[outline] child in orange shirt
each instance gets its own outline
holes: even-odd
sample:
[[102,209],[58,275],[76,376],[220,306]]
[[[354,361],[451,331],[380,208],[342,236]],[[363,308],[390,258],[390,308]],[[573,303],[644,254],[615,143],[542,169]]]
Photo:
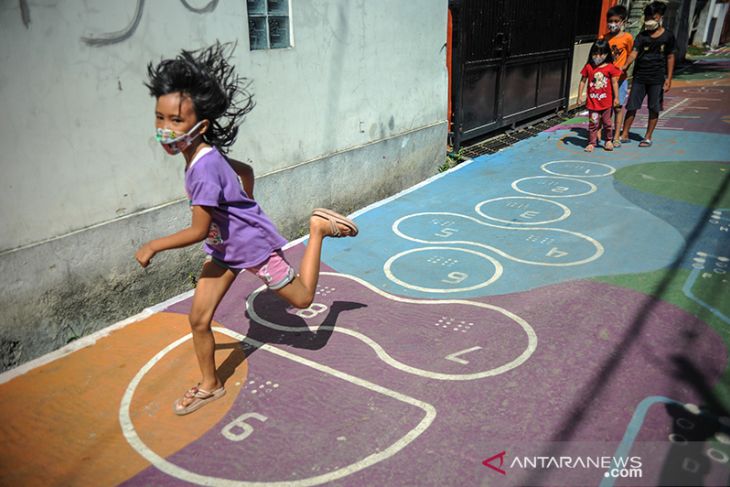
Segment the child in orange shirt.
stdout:
[[626,7],[618,5],[611,8],[607,11],[607,21],[609,33],[604,38],[610,45],[614,61],[613,62],[617,68],[622,69],[622,73],[619,79],[619,93],[618,95],[620,106],[615,108],[615,125],[616,129],[613,143],[614,147],[620,147],[620,135],[624,117],[622,107],[627,102],[628,86],[627,74],[623,69],[630,54],[633,48],[634,40],[631,34],[623,30],[628,14]]

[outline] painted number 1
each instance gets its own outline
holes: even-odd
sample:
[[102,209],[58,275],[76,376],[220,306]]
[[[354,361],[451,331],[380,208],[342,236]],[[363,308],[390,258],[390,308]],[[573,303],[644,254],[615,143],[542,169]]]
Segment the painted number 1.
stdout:
[[442,279],[442,282],[452,284],[457,284],[462,282],[463,281],[467,278],[468,278],[468,274],[460,272],[452,272],[447,275],[448,279]]
[[251,418],[263,422],[267,420],[267,417],[257,413],[251,412],[242,415],[227,425],[221,430],[221,434],[227,439],[231,441],[237,442],[245,440],[253,432],[254,427],[245,422],[246,419]]

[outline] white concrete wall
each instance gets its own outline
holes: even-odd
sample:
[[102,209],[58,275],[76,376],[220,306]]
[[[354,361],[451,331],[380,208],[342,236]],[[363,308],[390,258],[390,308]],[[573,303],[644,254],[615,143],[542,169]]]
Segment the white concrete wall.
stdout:
[[577,103],[577,95],[578,87],[581,77],[580,72],[586,64],[593,41],[576,44],[574,45],[572,66],[570,73],[571,79],[568,107],[574,107]]
[[[197,246],[162,254],[144,271],[133,260],[134,251],[144,241],[173,232],[189,224],[190,210],[183,197],[183,159],[166,156],[153,138],[154,102],[143,85],[147,63],[175,55],[181,48],[196,49],[218,40],[239,42],[234,61],[240,73],[252,79],[257,105],[241,128],[231,156],[252,163],[257,175],[256,197],[287,238],[302,234],[312,207],[329,206],[346,213],[394,193],[436,173],[446,156],[447,75],[445,65],[447,0],[291,0],[294,49],[249,51],[245,0],[187,0],[192,8],[210,7],[206,13],[194,13],[177,0],[132,1],[96,0],[0,0],[0,261],[0,371],[15,366],[191,288],[203,258]],[[83,39],[101,39],[110,32],[124,41],[95,47]]]
[[[295,48],[283,50],[249,51],[245,0],[219,2],[211,13],[193,13],[177,0],[144,1],[139,24],[123,42],[100,47],[89,46],[82,38],[96,38],[125,29],[132,22],[138,2],[112,0],[0,1],[0,138],[3,175],[0,194],[0,251],[13,249],[181,199],[182,195],[182,159],[166,156],[153,139],[153,103],[144,86],[146,63],[176,54],[180,48],[196,49],[217,40],[238,42],[235,60],[239,72],[253,79],[257,106],[244,124],[231,156],[252,162],[259,177],[410,130],[445,120],[447,83],[445,59],[447,0],[416,0],[405,2],[386,0],[291,0]],[[195,7],[204,7],[210,0],[189,1]]]

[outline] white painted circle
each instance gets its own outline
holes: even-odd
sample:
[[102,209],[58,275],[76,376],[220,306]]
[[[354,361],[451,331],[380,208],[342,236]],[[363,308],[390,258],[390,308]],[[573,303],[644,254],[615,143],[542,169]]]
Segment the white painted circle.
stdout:
[[681,428],[686,430],[690,430],[694,429],[695,425],[692,421],[690,421],[685,418],[677,418],[676,420],[676,424]]
[[715,448],[710,448],[706,450],[707,456],[713,460],[719,463],[727,463],[730,459],[727,454]]
[[[564,198],[584,196],[593,193],[597,190],[597,186],[590,182],[579,179],[560,176],[532,176],[519,179],[513,182],[511,186],[514,190],[527,195],[554,198]],[[583,183],[588,186],[588,190],[582,193],[562,195],[556,195],[530,192],[519,188],[519,183],[531,180],[535,180],[538,179],[557,179]]]
[[[422,248],[411,249],[395,254],[386,261],[383,268],[387,278],[393,282],[405,288],[423,292],[434,293],[444,293],[465,292],[487,287],[500,278],[503,272],[503,267],[499,261],[489,255],[469,249],[465,249],[456,247],[420,247]],[[489,279],[478,284],[466,287],[446,289],[447,288],[429,288],[409,283],[395,276],[391,269],[394,262],[401,257],[414,253],[435,250],[460,251],[480,257],[490,262],[495,268],[495,272]]]
[[[613,174],[617,171],[614,167],[608,164],[587,161],[577,160],[556,160],[545,163],[540,166],[541,170],[551,175],[567,177],[586,178],[605,177]],[[600,174],[570,174],[562,173],[548,169],[548,166],[561,163],[578,163],[595,166],[607,169],[606,173]]]
[[[517,225],[535,225],[553,223],[567,219],[571,215],[571,210],[566,206],[562,204],[545,198],[528,196],[510,196],[508,197],[502,197],[494,198],[480,202],[474,208],[477,213],[484,218],[502,223],[507,223]],[[481,207],[491,202],[505,200],[515,200],[513,199],[522,200],[527,199],[540,201],[557,206],[563,211],[563,214],[557,218],[548,220],[529,222],[518,222],[491,217],[486,214],[482,211]]]

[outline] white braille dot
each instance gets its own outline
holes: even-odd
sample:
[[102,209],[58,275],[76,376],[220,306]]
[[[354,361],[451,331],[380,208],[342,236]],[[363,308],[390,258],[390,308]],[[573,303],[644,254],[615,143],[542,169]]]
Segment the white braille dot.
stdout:
[[252,394],[256,394],[257,392],[257,390],[252,390],[251,392]]
[[726,445],[730,444],[730,436],[729,436],[725,433],[721,432],[717,432],[714,436],[717,441]]
[[248,384],[253,384],[256,382],[252,380],[248,382],[250,383]]
[[719,257],[716,259],[722,262],[726,262],[730,261],[730,258],[722,256],[720,257]]
[[280,384],[276,383],[271,387],[276,388],[280,387],[279,386],[279,385]]
[[460,331],[456,328],[454,328],[453,331]]
[[273,383],[271,381],[267,381],[266,384],[266,385],[270,385]]
[[265,387],[263,384],[259,386],[259,389],[263,389]]
[[699,408],[696,404],[688,403],[684,405],[685,410],[686,410],[691,413],[696,415],[700,413],[700,409]]

